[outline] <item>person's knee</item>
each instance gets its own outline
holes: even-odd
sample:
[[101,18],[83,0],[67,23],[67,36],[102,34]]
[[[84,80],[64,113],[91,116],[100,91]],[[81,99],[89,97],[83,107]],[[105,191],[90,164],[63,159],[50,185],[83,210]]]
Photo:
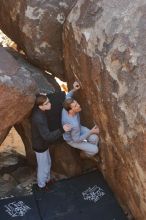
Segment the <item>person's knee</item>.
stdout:
[[96,144],[97,145],[99,141],[99,137],[95,134],[94,134],[92,135],[91,135],[89,139],[90,143]]

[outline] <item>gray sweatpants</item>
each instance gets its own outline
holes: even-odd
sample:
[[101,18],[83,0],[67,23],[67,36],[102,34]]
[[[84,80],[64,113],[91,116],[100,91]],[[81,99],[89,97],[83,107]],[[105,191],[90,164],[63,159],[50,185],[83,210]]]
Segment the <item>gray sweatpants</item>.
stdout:
[[[89,136],[86,140],[79,143],[71,141],[69,142],[67,142],[70,146],[81,150],[85,152],[89,157],[93,156],[98,153],[98,146],[97,146],[99,141],[99,137],[95,134],[93,134]],[[81,134],[85,133],[89,131],[89,129],[83,126],[81,126]]]
[[51,159],[50,155],[49,150],[45,150],[47,151],[41,153],[35,152],[37,161],[37,180],[38,186],[42,188],[43,187],[46,185],[46,181],[47,183],[50,179],[50,175],[51,163]]

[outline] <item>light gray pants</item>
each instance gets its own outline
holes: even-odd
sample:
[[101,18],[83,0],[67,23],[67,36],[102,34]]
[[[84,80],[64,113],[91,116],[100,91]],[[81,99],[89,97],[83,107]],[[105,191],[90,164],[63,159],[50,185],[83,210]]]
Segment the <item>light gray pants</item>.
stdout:
[[45,150],[47,151],[41,153],[35,152],[37,161],[37,180],[38,186],[42,188],[43,187],[46,185],[46,181],[47,183],[50,179],[50,175],[51,163],[51,159],[50,155],[49,150]]
[[[89,136],[86,140],[79,143],[78,143],[71,141],[67,143],[72,147],[79,149],[85,152],[89,157],[93,156],[98,153],[98,149],[99,150],[97,146],[99,141],[99,137],[95,134],[93,134]],[[89,129],[83,126],[81,126],[81,134],[87,133],[89,130]]]

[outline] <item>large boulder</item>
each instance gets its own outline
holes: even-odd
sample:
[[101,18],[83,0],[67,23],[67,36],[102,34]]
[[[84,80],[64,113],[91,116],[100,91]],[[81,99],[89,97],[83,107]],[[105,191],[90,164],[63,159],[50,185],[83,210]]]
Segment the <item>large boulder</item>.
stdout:
[[64,79],[64,71],[62,51],[62,30],[64,22],[68,14],[73,6],[77,0],[64,0],[60,1],[56,0],[43,0],[45,1],[37,0],[33,0],[29,1],[23,0],[14,0],[16,1],[8,0],[0,0],[0,27],[6,35],[7,35],[14,41],[18,44],[18,48],[23,50],[26,54],[31,62],[45,70],[47,70],[54,74],[60,78]]
[[101,152],[101,169],[105,177],[120,201],[127,209],[131,211],[135,219],[145,219],[146,213],[145,197],[146,197],[146,146],[145,142],[146,126],[146,39],[146,0],[126,0],[122,1],[112,0],[93,1],[79,0],[74,7],[68,17],[64,29],[64,53],[65,65],[67,72],[67,77],[70,84],[76,79],[81,83],[81,88],[79,100],[83,103],[83,110],[85,117],[86,124],[91,125],[98,122],[101,132],[100,134],[101,138],[100,148]]
[[1,47],[0,50],[0,92],[1,96],[0,101],[0,134],[2,131],[2,133],[6,131],[6,129],[18,122],[20,122],[28,113],[32,108],[34,103],[35,97],[36,86],[34,80],[33,80],[29,71],[18,64],[18,63],[5,49]]

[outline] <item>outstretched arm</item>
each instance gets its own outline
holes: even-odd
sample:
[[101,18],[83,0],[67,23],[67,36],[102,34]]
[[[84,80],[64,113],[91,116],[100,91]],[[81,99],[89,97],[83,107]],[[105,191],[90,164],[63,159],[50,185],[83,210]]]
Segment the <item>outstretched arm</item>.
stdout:
[[35,123],[35,124],[39,131],[40,135],[43,139],[49,143],[51,143],[57,140],[61,137],[64,132],[63,129],[57,129],[53,131],[50,131],[48,127],[47,120],[44,120],[46,119],[40,117],[39,119],[38,117]]

